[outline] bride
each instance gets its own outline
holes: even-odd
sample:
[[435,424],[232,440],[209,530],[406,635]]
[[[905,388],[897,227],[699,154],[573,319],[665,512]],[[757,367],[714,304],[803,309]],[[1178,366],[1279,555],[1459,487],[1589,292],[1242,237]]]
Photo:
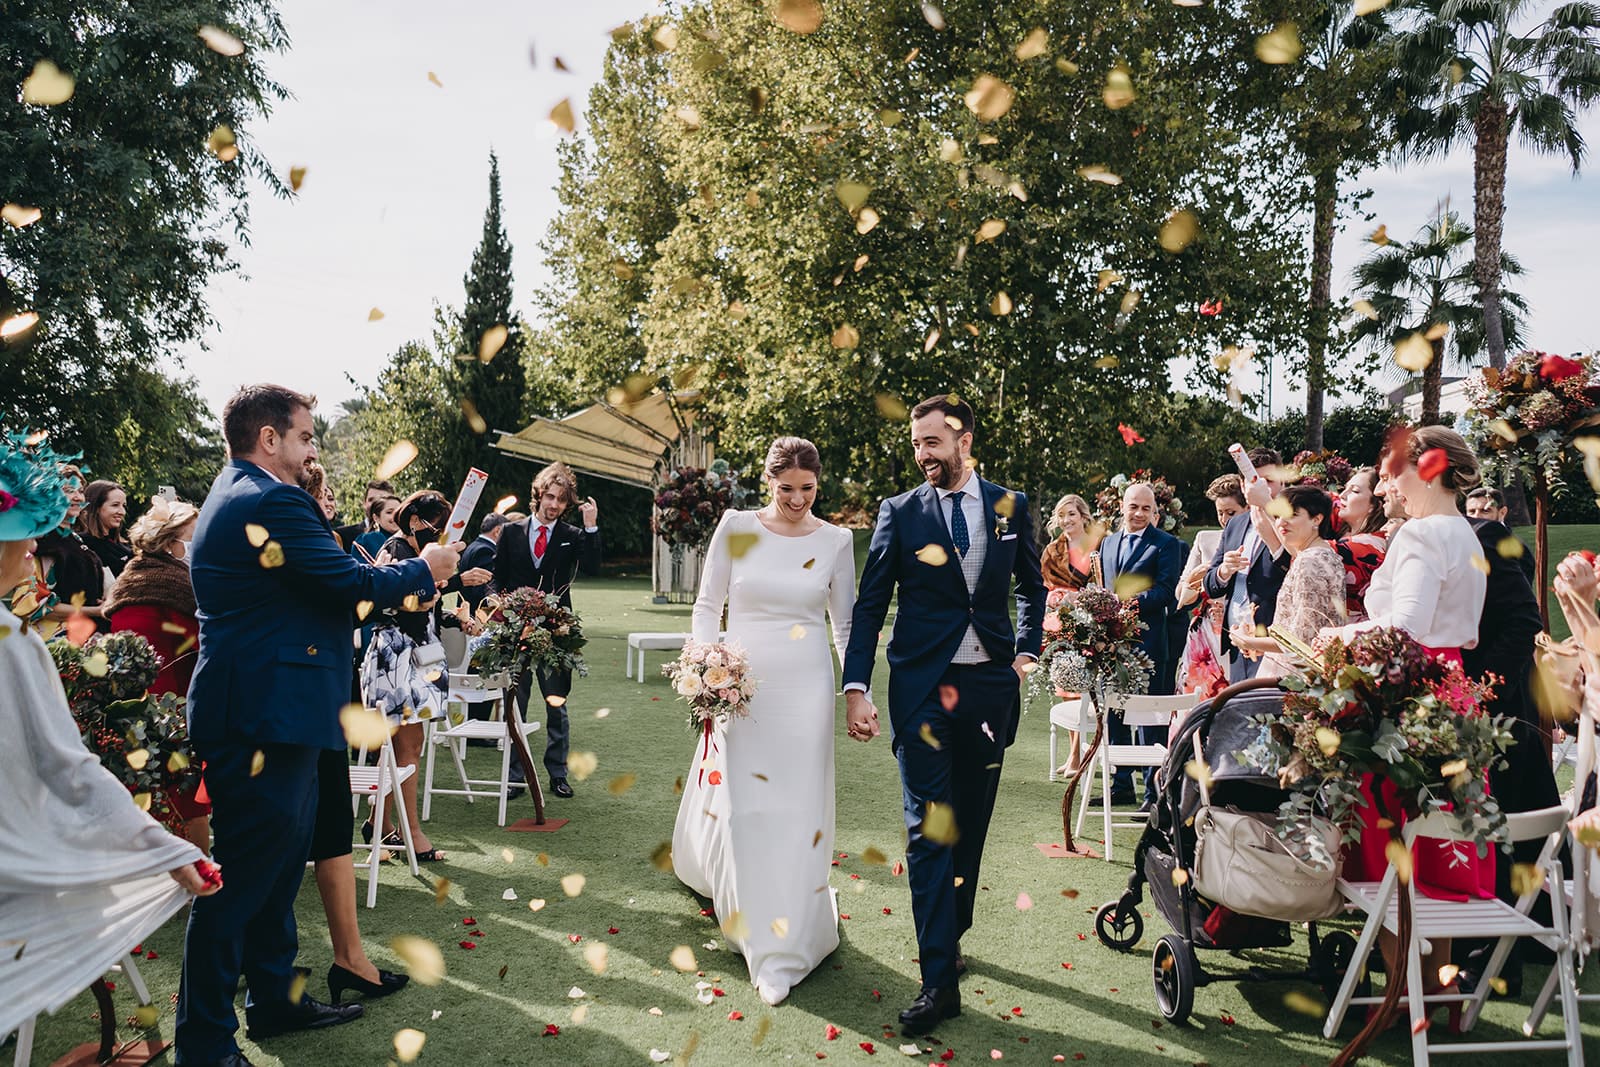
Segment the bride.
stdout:
[[673,869],[684,885],[712,900],[728,942],[742,952],[759,995],[769,1006],[777,1004],[839,944],[837,905],[828,885],[834,838],[835,677],[824,622],[824,610],[832,620],[834,646],[842,662],[856,595],[852,534],[811,514],[821,468],[817,448],[808,440],[786,436],[773,442],[764,469],[773,502],[758,511],[726,511],[711,541],[693,614],[693,638],[700,642],[718,642],[723,609],[727,605],[726,641],[745,647],[757,689],[746,717],[718,723],[706,744],[696,746],[673,834]]

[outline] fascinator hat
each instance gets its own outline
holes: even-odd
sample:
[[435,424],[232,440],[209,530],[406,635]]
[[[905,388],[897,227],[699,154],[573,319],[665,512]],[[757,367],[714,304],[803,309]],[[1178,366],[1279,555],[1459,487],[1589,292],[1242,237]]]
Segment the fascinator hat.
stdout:
[[66,491],[67,478],[59,468],[69,459],[42,445],[42,437],[31,437],[25,433],[0,433],[0,542],[23,541],[36,538],[57,528],[68,510],[69,502]]

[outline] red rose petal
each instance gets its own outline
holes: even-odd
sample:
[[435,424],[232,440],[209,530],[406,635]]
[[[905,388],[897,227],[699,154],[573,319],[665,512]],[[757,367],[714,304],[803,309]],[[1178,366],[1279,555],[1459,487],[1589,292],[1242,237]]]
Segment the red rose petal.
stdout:
[[714,987],[712,991],[715,998],[716,997],[723,997],[726,995],[723,989]]
[[555,1024],[547,1024],[543,1032],[543,1036],[557,1036],[561,1033],[559,1027]]
[[868,1041],[859,1043],[859,1047],[864,1051],[870,1055],[875,1054],[875,1047],[872,1042]]
[[742,1012],[736,1010],[729,1013],[728,1018],[731,1021],[742,1021],[744,1018]]
[[1064,962],[1060,965],[1067,970],[1072,970],[1074,965],[1070,962]]
[[1426,481],[1430,481],[1440,476],[1448,469],[1449,461],[1444,449],[1434,448],[1423,452],[1417,463],[1418,475]]
[[1012,1016],[1017,1017],[1021,1017],[1023,1014],[1023,1009],[1019,1006],[1013,1006],[1010,1010]]
[[463,919],[463,926],[472,926],[476,925],[476,919],[472,917],[467,917]]
[[841,913],[840,917],[842,921],[843,920],[848,920],[852,917],[847,914]]
[[578,934],[568,934],[568,940],[572,943],[576,944],[582,941],[582,936]]
[[830,1023],[825,1026],[825,1039],[829,1041],[837,1040],[841,1032],[839,1028],[835,1025]]
[[881,910],[884,915],[888,915],[892,914],[892,909],[889,907],[885,907]]
[[1231,1026],[1235,1025],[1235,1018],[1230,1014],[1225,1013],[1221,1015],[1221,1021],[1226,1025]]
[[104,984],[108,991],[114,991],[116,988],[116,983],[107,980]]
[[875,988],[871,993],[871,998],[876,1002],[881,1002],[882,996],[881,992]]
[[952,1048],[946,1048],[939,1058],[942,1061],[948,1062],[954,1058],[955,1054]]
[[703,908],[699,910],[702,917],[714,917],[714,913],[713,909],[707,908]]
[[462,949],[471,950],[477,947],[475,943],[470,941],[463,940],[457,943]]
[[135,946],[132,951],[132,955],[141,955],[143,952],[142,944]]
[[155,960],[159,959],[158,953],[154,950],[150,950],[145,957],[148,960]]
[[619,928],[612,926],[608,928],[608,934],[613,935],[620,933]]

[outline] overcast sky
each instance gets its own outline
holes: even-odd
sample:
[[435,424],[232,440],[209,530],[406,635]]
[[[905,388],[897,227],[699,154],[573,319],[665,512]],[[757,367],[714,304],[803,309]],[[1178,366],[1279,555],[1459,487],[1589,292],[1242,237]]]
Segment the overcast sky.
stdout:
[[[433,301],[458,304],[486,204],[487,155],[493,147],[501,160],[506,228],[514,248],[518,309],[531,316],[533,291],[543,280],[538,245],[556,211],[556,130],[546,117],[554,103],[569,95],[577,108],[600,71],[609,28],[660,8],[650,0],[476,0],[447,6],[413,0],[374,3],[280,0],[293,47],[270,62],[270,71],[295,95],[251,131],[278,171],[308,168],[299,198],[283,202],[260,190],[252,199],[253,244],[238,253],[245,274],[214,280],[209,295],[217,326],[185,360],[214,409],[242,382],[269,379],[317,393],[327,414],[356,391],[348,379],[370,384],[400,343],[430,336]],[[1521,288],[1532,304],[1533,343],[1556,352],[1600,349],[1595,260],[1600,243],[1600,184],[1593,175],[1575,179],[1562,159],[1534,157],[1514,149],[1509,169],[1506,247],[1528,268]],[[1397,239],[1414,235],[1442,196],[1471,218],[1471,159],[1464,155],[1440,163],[1377,171],[1363,179],[1375,192],[1367,206]],[[1335,246],[1335,290],[1343,293],[1373,223],[1350,222]],[[1600,152],[1600,115],[1591,113],[1584,122],[1590,145]],[[1274,407],[1299,404],[1298,393],[1280,384]],[[560,55],[572,73],[554,71],[551,60]],[[385,317],[368,322],[375,306]]]

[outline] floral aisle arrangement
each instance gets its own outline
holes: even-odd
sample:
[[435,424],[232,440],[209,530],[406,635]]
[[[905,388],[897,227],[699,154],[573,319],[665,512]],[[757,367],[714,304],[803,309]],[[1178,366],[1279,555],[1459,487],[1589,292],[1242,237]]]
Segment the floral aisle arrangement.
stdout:
[[[1317,649],[1273,630],[1273,635],[1304,661],[1303,673],[1282,679],[1286,694],[1282,714],[1262,717],[1263,739],[1246,754],[1252,763],[1275,775],[1291,792],[1280,808],[1280,836],[1303,844],[1313,859],[1330,867],[1334,863],[1311,824],[1320,811],[1340,827],[1344,841],[1357,839],[1364,777],[1369,774],[1393,783],[1409,817],[1450,808],[1460,825],[1483,848],[1505,837],[1506,817],[1486,788],[1486,774],[1513,742],[1509,719],[1482,711],[1493,687],[1468,679],[1459,663],[1433,654],[1399,628],[1379,628],[1359,633],[1347,644],[1336,637]],[[1398,840],[1399,818],[1392,830]]]
[[1048,597],[1043,622],[1045,638],[1038,668],[1030,673],[1030,699],[1044,689],[1091,692],[1103,686],[1118,692],[1144,692],[1155,666],[1139,644],[1146,625],[1141,621],[1136,600],[1124,600],[1103,587],[1090,586],[1078,591],[1056,590]]
[[1323,488],[1333,494],[1341,491],[1349,479],[1354,469],[1352,464],[1335,450],[1324,449],[1319,451],[1303,450],[1294,456],[1290,476],[1286,481]]
[[687,548],[701,548],[709,541],[724,511],[742,506],[747,494],[724,460],[713,461],[709,470],[687,466],[675,468],[655,495],[652,531],[664,539],[676,554]]
[[[1567,444],[1578,430],[1600,426],[1600,388],[1593,354],[1574,358],[1529,350],[1515,354],[1502,371],[1488,366],[1466,380],[1466,394],[1470,407],[1465,417],[1467,438],[1480,456],[1486,481],[1508,485],[1519,472],[1532,483],[1558,494],[1565,488],[1561,474]],[[1600,465],[1590,460],[1591,476],[1600,475]]]
[[1157,525],[1165,532],[1176,534],[1188,521],[1181,499],[1176,497],[1174,488],[1162,477],[1154,474],[1149,469],[1136,469],[1131,475],[1119,474],[1112,477],[1108,484],[1096,493],[1093,504],[1096,519],[1108,529],[1116,529],[1120,522],[1122,495],[1127,486],[1135,482],[1145,482],[1151,485],[1159,514]]
[[[736,643],[705,643],[687,640],[678,658],[661,669],[671,680],[676,691],[689,707],[688,723],[691,729],[701,734],[703,739],[700,775],[703,784],[716,747],[713,737],[715,725],[730,719],[749,716],[749,704],[757,689],[757,682],[751,675],[746,651]],[[709,782],[714,786],[721,783],[721,770],[710,769]]]
[[475,673],[486,677],[505,673],[514,683],[529,668],[546,671],[570,671],[586,677],[587,666],[582,654],[586,641],[578,613],[560,603],[559,597],[531,588],[522,588],[506,594],[485,598],[477,615],[484,628],[483,633],[471,640],[471,665]]
[[194,785],[198,772],[187,732],[183,700],[174,694],[150,695],[146,692],[161,668],[161,661],[146,639],[128,631],[94,637],[81,648],[64,639],[51,640],[48,645],[85,744],[129,790],[138,805],[171,829],[181,833],[184,820],[172,804],[171,796]]

